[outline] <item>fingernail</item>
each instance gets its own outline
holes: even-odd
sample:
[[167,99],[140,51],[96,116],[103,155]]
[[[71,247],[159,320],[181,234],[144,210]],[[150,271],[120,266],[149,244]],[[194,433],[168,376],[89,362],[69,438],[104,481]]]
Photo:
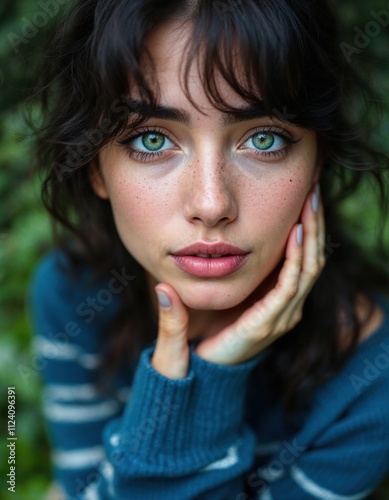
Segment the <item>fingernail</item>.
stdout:
[[159,303],[160,304],[162,308],[167,308],[171,307],[171,302],[168,296],[163,292],[159,290],[156,290],[157,295]]
[[296,235],[297,244],[301,247],[303,243],[303,224],[299,224],[297,228]]
[[319,201],[320,187],[318,183],[317,182],[311,201],[312,209],[316,214],[318,211],[319,205]]

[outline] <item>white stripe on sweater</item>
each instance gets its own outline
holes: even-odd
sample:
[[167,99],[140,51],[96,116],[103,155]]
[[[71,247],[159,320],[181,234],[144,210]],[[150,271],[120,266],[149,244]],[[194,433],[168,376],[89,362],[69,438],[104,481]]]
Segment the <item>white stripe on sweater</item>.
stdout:
[[59,342],[50,340],[43,337],[36,337],[34,344],[35,350],[41,355],[46,358],[50,359],[54,359],[69,360],[77,358],[79,356],[80,352],[79,348],[66,342]]
[[85,490],[82,497],[83,499],[84,500],[100,500],[99,497],[97,485],[93,484],[91,485],[89,485]]
[[73,469],[93,467],[95,466],[104,459],[104,449],[101,445],[89,448],[75,449],[68,451],[54,450],[52,459],[56,467],[63,469]]
[[227,451],[227,455],[223,458],[215,461],[211,463],[199,471],[202,472],[207,472],[211,470],[220,470],[229,468],[236,464],[239,460],[238,456],[237,451],[238,446],[241,440],[239,439],[237,443],[229,447]]
[[260,496],[256,498],[259,500],[272,500],[272,496],[269,489],[266,488],[260,495]]
[[44,410],[45,415],[50,421],[69,423],[77,423],[100,420],[115,415],[118,411],[120,407],[119,403],[113,400],[109,400],[95,405],[73,405],[51,404],[45,405]]
[[[72,385],[54,384],[48,384],[44,389],[44,400],[51,400],[54,402],[78,402],[82,401],[87,402],[91,402],[94,400],[99,400],[103,395],[94,384],[76,384]],[[127,403],[131,393],[129,387],[123,387],[115,390],[111,395],[116,397],[121,403]]]
[[78,384],[72,385],[52,384],[48,384],[44,391],[45,398],[52,399],[59,401],[70,401],[74,400],[83,401],[89,401],[97,398],[99,394],[95,386],[91,384]]
[[120,439],[118,434],[116,433],[112,435],[109,440],[111,445],[115,447],[118,446],[119,442]]
[[38,354],[39,354],[47,359],[53,359],[63,361],[72,361],[77,362],[82,366],[88,369],[96,368],[101,363],[101,357],[95,354],[87,353],[78,347],[68,343],[54,341],[41,337],[37,337],[34,346]]
[[107,487],[108,493],[110,498],[115,498],[114,481],[115,471],[111,463],[110,463],[106,461],[102,462],[100,466],[100,470],[102,474],[105,478],[107,483]]
[[363,499],[373,491],[373,489],[369,489],[357,494],[353,495],[343,495],[337,494],[332,491],[322,487],[310,479],[306,475],[300,468],[295,465],[293,465],[290,470],[291,476],[294,480],[300,487],[302,489],[310,494],[316,498],[323,500],[359,500]]
[[101,363],[101,356],[100,356],[93,354],[80,354],[78,361],[80,365],[88,369],[93,369],[98,367]]

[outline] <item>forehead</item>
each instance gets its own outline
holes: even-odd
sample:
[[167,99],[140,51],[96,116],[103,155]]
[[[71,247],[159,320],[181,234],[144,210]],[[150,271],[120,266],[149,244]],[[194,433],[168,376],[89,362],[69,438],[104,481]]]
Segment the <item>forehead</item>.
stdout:
[[[174,103],[182,108],[188,102],[183,85],[184,79],[183,72],[187,59],[187,46],[191,41],[194,27],[189,23],[182,24],[176,21],[164,25],[151,32],[147,38],[145,44],[153,62],[153,67],[146,59],[144,67],[145,81],[159,94],[161,103]],[[190,95],[199,107],[208,110],[214,109],[207,96],[200,76],[204,62],[204,56],[198,52],[192,62],[186,79]],[[215,77],[218,91],[224,101],[233,107],[240,108],[247,107],[247,102],[232,89],[221,75],[216,72]],[[237,74],[239,74],[239,57],[237,53],[235,64]]]

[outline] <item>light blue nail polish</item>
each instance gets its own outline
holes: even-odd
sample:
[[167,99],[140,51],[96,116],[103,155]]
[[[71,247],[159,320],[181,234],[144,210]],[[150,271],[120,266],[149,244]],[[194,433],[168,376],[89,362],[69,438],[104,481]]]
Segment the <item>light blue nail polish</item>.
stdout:
[[303,225],[301,224],[299,224],[297,228],[296,235],[297,244],[301,247],[303,243]]
[[156,290],[157,295],[159,303],[160,304],[162,308],[167,308],[171,307],[171,302],[168,296],[163,292],[159,290]]
[[312,197],[312,203],[311,201],[312,209],[316,214],[318,212],[319,204],[318,192],[317,188],[316,188],[314,193]]

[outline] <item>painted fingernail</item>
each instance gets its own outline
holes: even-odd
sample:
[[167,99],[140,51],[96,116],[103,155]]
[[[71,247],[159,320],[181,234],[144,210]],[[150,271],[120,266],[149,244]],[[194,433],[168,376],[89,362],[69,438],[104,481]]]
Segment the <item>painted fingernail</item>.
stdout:
[[301,247],[303,243],[303,224],[299,224],[297,228],[296,235],[297,244]]
[[157,295],[159,303],[161,306],[161,307],[166,309],[167,308],[171,307],[171,302],[168,296],[163,292],[159,290],[156,290]]
[[320,188],[319,184],[316,184],[315,190],[312,196],[311,204],[312,206],[312,210],[316,213],[318,212],[319,204],[319,200]]

